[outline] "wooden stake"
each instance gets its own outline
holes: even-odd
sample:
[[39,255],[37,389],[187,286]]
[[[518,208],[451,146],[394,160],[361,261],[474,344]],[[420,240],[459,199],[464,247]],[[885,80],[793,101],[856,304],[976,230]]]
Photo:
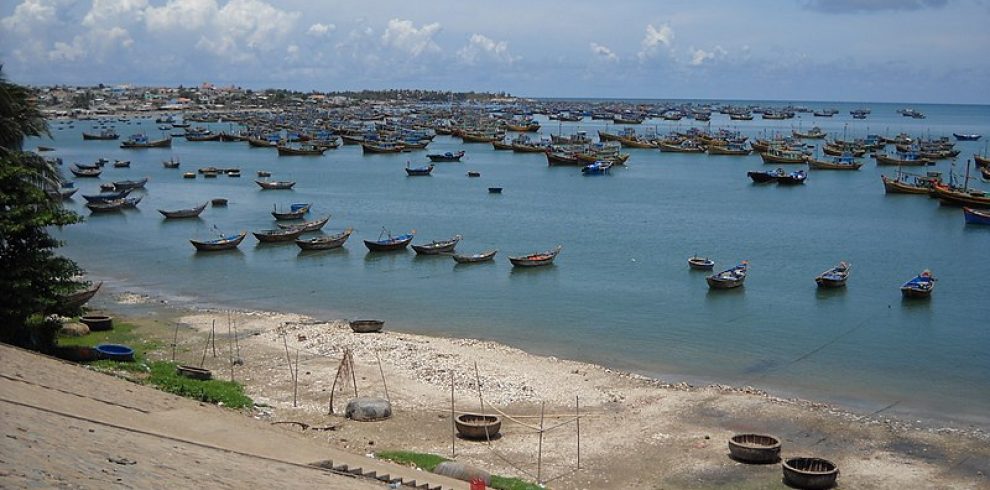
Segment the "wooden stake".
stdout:
[[234,350],[232,336],[232,327],[230,321],[230,316],[228,311],[228,346],[230,369],[230,379],[232,383],[234,380]]
[[383,369],[378,350],[376,348],[375,352],[376,358],[380,372],[387,401],[390,403],[390,399],[387,387],[386,379],[384,374]]
[[544,435],[544,420],[543,416],[545,408],[545,400],[541,405],[541,414],[539,435],[538,452],[538,459],[537,482],[538,484],[542,484],[542,472],[542,447]]
[[174,364],[176,357],[177,341],[179,326],[179,322],[176,322],[175,327],[173,343],[172,347],[172,361]]
[[452,458],[456,457],[455,442],[456,438],[456,434],[454,398],[454,372],[452,368],[450,377],[451,379],[451,409],[450,413],[451,421],[451,442]]
[[577,469],[580,469],[580,440],[581,442],[580,433],[580,413],[579,396],[576,396],[576,416],[577,438]]
[[297,391],[298,383],[299,361],[299,349],[296,349],[295,366],[293,373],[293,408],[297,407]]
[[211,339],[212,345],[213,357],[216,358],[217,356],[217,352],[215,340],[216,339],[215,324],[216,322],[214,318],[212,322],[210,341]]
[[353,358],[353,354],[348,356],[350,370],[349,368],[351,374],[354,391],[355,397],[358,397],[358,390],[356,380],[355,368]]

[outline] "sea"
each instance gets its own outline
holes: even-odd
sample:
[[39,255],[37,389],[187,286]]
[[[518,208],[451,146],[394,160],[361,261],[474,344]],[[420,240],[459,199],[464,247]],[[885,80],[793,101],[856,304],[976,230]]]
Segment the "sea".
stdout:
[[[82,141],[81,132],[94,130],[95,121],[51,122],[51,138],[33,138],[25,146],[51,145],[80,190],[66,205],[86,217],[85,222],[53,231],[65,244],[60,250],[112,290],[134,291],[168,299],[172,304],[304,313],[319,318],[382,318],[390,330],[497,341],[534,353],[596,363],[674,382],[751,386],[778,395],[828,401],[855,411],[990,428],[990,227],[964,224],[962,211],[922,195],[885,195],[880,176],[897,172],[866,157],[863,169],[853,172],[811,170],[804,186],[753,185],[746,171],[773,169],[756,155],[739,157],[629,149],[629,164],[603,176],[584,176],[577,167],[549,167],[543,154],[518,154],[439,135],[425,152],[364,155],[359,146],[344,145],[319,157],[279,157],[273,149],[250,148],[246,143],[190,142],[175,137],[171,149],[123,150],[117,141]],[[986,153],[990,130],[990,106],[912,104],[928,118],[915,120],[896,113],[907,104],[798,102],[812,109],[835,108],[840,112],[830,119],[803,113],[784,121],[734,121],[715,113],[710,122],[648,120],[636,129],[661,134],[697,127],[726,128],[757,138],[820,126],[829,136],[849,139],[872,134],[951,138],[953,132],[983,134],[981,141],[956,143],[960,156],[920,170],[964,177],[973,153]],[[303,253],[293,244],[259,244],[250,234],[235,252],[197,253],[188,240],[276,227],[270,211],[296,203],[313,203],[309,218],[333,215],[323,233],[355,229],[343,249]],[[447,256],[420,257],[411,252],[369,253],[361,241],[415,230],[417,244],[462,235],[459,253],[498,249],[495,262],[459,266]],[[149,177],[137,210],[91,215],[80,194],[96,194],[100,183]],[[686,259],[696,254],[714,259],[718,271],[748,260],[749,274],[743,289],[710,291],[703,272],[689,270]],[[539,116],[542,136],[622,129],[598,120],[558,123]],[[929,300],[902,300],[899,286],[927,268],[939,281]],[[66,168],[73,162],[91,163],[99,158],[131,160],[131,168],[106,167],[100,179],[74,179]],[[507,258],[558,246],[563,250],[552,267],[514,269]],[[466,150],[461,163],[438,163],[431,177],[408,177],[403,167],[427,165],[426,153]],[[813,278],[842,260],[853,267],[846,289],[819,290]],[[227,198],[227,207],[210,207],[196,220],[164,220],[156,210],[190,208],[214,198]],[[241,168],[242,178],[184,179],[182,173],[208,166]],[[161,136],[152,118],[112,122],[122,137],[135,133]],[[271,171],[272,179],[297,181],[292,191],[261,190],[254,182],[258,170]],[[850,109],[870,108],[867,120],[852,119]],[[164,169],[162,160],[180,159],[180,169]],[[238,128],[223,122],[204,125],[218,131]],[[969,186],[990,190],[974,173]]]

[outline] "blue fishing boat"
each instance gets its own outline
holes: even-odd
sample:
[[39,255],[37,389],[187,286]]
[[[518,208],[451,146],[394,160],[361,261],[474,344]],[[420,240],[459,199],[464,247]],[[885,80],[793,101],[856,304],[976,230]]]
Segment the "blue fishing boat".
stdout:
[[990,225],[990,211],[984,210],[980,210],[967,207],[963,207],[965,222],[969,224],[986,225]]
[[822,273],[816,277],[816,282],[819,287],[828,288],[835,288],[845,286],[849,275],[850,265],[843,261],[836,266]]
[[957,141],[978,141],[982,135],[978,134],[965,134],[953,133],[953,135]]
[[932,275],[930,271],[926,269],[920,274],[901,286],[901,292],[905,298],[929,298],[935,286],[936,279]]
[[587,165],[582,168],[582,175],[604,175],[609,173],[612,163],[607,161],[601,161],[601,160]]
[[115,192],[106,192],[94,195],[83,195],[87,202],[94,203],[106,202],[125,198],[131,191],[131,189],[125,189]]
[[728,289],[743,286],[748,270],[748,262],[743,260],[739,265],[721,272],[707,277],[706,280],[711,289]]
[[776,182],[780,185],[795,185],[802,184],[806,181],[807,177],[807,173],[803,170],[797,170],[799,171],[792,172],[787,175],[778,178]]
[[435,166],[433,164],[423,167],[409,167],[407,161],[407,166],[405,170],[408,176],[426,176],[430,175]]
[[415,235],[415,231],[405,234],[397,236],[393,236],[386,230],[384,229],[377,240],[363,240],[366,246],[371,252],[384,251],[392,251],[404,249],[411,241]]

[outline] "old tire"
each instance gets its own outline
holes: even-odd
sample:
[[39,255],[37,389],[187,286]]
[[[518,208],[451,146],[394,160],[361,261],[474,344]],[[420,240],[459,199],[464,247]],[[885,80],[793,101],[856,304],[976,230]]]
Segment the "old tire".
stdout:
[[486,486],[491,485],[491,477],[488,472],[479,468],[466,464],[453,461],[446,461],[439,464],[433,471],[433,473],[446,476],[460,480],[469,482],[475,479],[483,480]]

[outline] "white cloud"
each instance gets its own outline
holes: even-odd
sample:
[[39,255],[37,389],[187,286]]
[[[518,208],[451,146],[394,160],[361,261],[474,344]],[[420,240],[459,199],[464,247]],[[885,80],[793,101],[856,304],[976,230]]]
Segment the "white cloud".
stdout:
[[694,49],[692,46],[689,50],[691,57],[689,64],[693,66],[699,66],[710,60],[722,59],[728,54],[726,50],[719,45],[717,45],[710,51],[706,51],[702,49]]
[[612,63],[613,62],[617,62],[619,59],[615,52],[609,48],[603,45],[601,45],[595,42],[590,42],[590,49],[597,59]]
[[333,24],[329,24],[315,23],[308,28],[307,34],[318,37],[324,36],[335,29],[337,27]]
[[397,50],[404,51],[415,57],[426,52],[439,52],[440,48],[432,39],[440,31],[441,27],[439,23],[430,23],[417,29],[411,20],[390,19],[385,30],[380,39],[383,45]]
[[666,24],[661,25],[659,29],[650,24],[646,28],[645,36],[641,42],[641,48],[636,56],[642,61],[655,57],[660,53],[662,48],[670,48],[674,38],[674,31]]
[[82,25],[87,27],[96,28],[104,27],[108,25],[114,25],[129,24],[143,20],[144,10],[148,5],[147,0],[93,0],[92,6],[88,12],[83,18]]
[[56,11],[54,6],[43,0],[26,0],[16,7],[11,15],[0,20],[0,27],[7,31],[23,33],[30,33],[34,29],[51,24],[55,18]]
[[189,31],[197,31],[202,29],[215,18],[219,9],[217,3],[213,0],[169,0],[166,4],[160,7],[149,7],[144,11],[146,26],[149,31],[169,31],[179,29]]
[[80,36],[76,36],[71,44],[59,41],[54,44],[54,49],[49,52],[48,55],[49,60],[58,62],[61,61],[74,61],[81,58],[85,55],[85,50],[82,45],[83,43]]
[[460,49],[457,53],[458,58],[463,62],[470,65],[474,65],[483,60],[488,60],[506,64],[511,64],[520,59],[513,56],[509,51],[507,42],[503,41],[496,41],[478,33],[472,35],[467,45]]

